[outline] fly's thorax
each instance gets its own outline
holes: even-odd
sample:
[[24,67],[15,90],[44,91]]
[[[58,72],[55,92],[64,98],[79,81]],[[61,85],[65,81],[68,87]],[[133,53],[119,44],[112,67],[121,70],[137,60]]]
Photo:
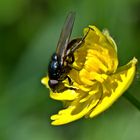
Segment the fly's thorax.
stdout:
[[60,75],[61,67],[59,60],[59,58],[55,52],[52,56],[48,66],[48,74],[50,79],[54,79],[55,80],[59,79]]

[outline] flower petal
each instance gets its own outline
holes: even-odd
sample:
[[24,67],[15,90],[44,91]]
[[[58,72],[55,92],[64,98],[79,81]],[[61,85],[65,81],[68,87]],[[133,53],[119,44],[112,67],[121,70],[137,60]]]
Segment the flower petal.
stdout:
[[[107,31],[107,30],[102,33],[101,31],[94,26],[89,26],[89,27],[91,30],[89,32],[88,31],[88,28],[86,28],[84,34],[86,35],[87,32],[88,32],[88,35],[86,36],[85,41],[84,48],[88,50],[87,59],[87,60],[92,61],[92,66],[94,66],[94,69],[101,70],[104,72],[106,72],[111,73],[116,71],[118,65],[117,52],[116,45],[114,41],[111,37]],[[92,58],[92,60],[88,59],[91,58]],[[98,72],[100,72],[99,70]]]
[[49,81],[49,77],[47,76],[45,78],[44,76],[41,80],[41,83],[44,85],[48,88],[49,88],[48,81]]
[[51,124],[54,125],[60,125],[68,123],[76,120],[81,118],[87,114],[92,108],[96,106],[100,99],[99,97],[102,95],[98,94],[96,94],[98,95],[93,97],[95,98],[90,98],[86,101],[84,102],[80,102],[79,99],[77,101],[73,101],[73,102],[69,104],[68,108],[64,109],[59,111],[58,114],[51,116],[51,120],[53,120]]
[[52,93],[54,92],[50,91],[50,96],[52,99],[64,101],[66,100],[69,101],[74,100],[78,95],[77,91],[76,93],[75,90],[71,90],[69,89],[67,90],[63,91],[65,92],[57,93]]
[[[101,101],[96,108],[93,109],[89,116],[91,118],[95,116],[104,111],[112,105],[117,99],[118,98],[125,92],[132,82],[135,75],[135,68],[136,70],[135,64],[137,63],[137,59],[135,58],[133,58],[127,65],[120,67],[116,73],[111,76],[111,77],[117,84],[117,88],[116,86],[115,90],[111,90],[111,92],[112,92],[110,96],[105,96]],[[111,88],[113,86],[109,85],[107,85]]]
[[[78,95],[77,91],[76,93],[75,90],[70,90],[70,89],[63,91],[65,92],[57,93],[53,93],[50,88],[50,96],[52,99],[64,101],[66,100],[70,101],[75,99]],[[49,79],[47,75],[46,77],[42,78],[41,83],[45,85],[45,86],[49,88],[48,83],[48,81]]]

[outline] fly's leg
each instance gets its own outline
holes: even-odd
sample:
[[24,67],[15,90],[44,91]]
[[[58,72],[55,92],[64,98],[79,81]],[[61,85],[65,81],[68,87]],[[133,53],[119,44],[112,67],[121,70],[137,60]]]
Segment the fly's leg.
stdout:
[[73,85],[73,83],[70,77],[69,76],[65,77],[68,79],[69,85]]
[[84,42],[84,41],[88,34],[91,29],[90,27],[89,27],[87,32],[85,36],[82,38],[75,39],[70,42],[67,49],[67,56],[72,53],[74,53],[74,51],[80,47]]

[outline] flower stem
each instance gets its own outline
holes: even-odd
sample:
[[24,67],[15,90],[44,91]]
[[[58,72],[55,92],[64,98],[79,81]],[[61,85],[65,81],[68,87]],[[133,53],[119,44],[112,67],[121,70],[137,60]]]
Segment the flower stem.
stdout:
[[126,91],[124,95],[125,98],[129,101],[139,110],[140,110],[140,101],[139,101],[127,91]]

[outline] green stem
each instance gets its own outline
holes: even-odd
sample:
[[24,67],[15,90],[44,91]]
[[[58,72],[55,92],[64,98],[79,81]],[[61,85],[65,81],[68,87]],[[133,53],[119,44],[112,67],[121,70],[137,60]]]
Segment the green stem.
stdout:
[[139,101],[127,91],[126,91],[124,95],[125,98],[129,101],[139,110],[140,110],[140,101]]

